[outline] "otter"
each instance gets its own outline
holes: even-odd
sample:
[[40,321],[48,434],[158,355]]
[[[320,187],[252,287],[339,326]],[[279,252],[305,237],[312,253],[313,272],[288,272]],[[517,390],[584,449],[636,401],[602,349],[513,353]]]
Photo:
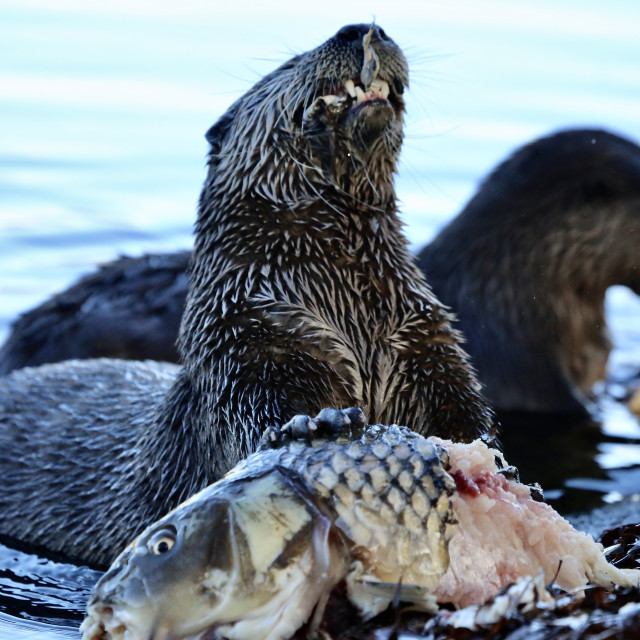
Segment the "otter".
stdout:
[[[640,229],[640,146],[604,130],[564,130],[533,142],[518,151],[494,170],[459,216],[419,253],[418,261],[436,295],[455,311],[487,398],[500,412],[517,411],[564,413],[583,417],[591,403],[593,382],[603,379],[610,346],[603,310],[605,288],[615,284],[626,285],[639,294],[640,255],[633,249]],[[106,356],[177,361],[177,350],[173,351],[187,288],[185,273],[189,252],[120,259],[24,315],[16,323],[0,354],[0,372],[62,359]]]
[[125,256],[105,264],[70,287],[23,314],[13,323],[8,338],[0,348],[0,375],[4,375],[16,369],[66,360],[108,357],[141,360],[150,359],[177,363],[179,358],[176,341],[188,288],[188,267],[191,251],[145,255],[133,258]]
[[515,411],[584,414],[591,401],[593,384],[605,378],[607,360],[611,348],[604,311],[605,292],[611,285],[625,285],[640,296],[640,147],[622,137],[600,130],[561,131],[521,149],[489,176],[461,214],[440,232],[434,241],[418,254],[418,262],[440,300],[454,309],[489,402],[501,412]]
[[408,67],[402,51],[379,26],[348,25],[323,44],[284,63],[237,100],[209,131],[209,167],[199,202],[189,286],[178,342],[182,366],[111,359],[72,361],[18,370],[0,380],[0,534],[96,566],[106,566],[130,537],[201,488],[207,486],[255,448],[264,427],[278,427],[295,414],[315,415],[322,407],[361,407],[372,422],[409,424],[416,431],[467,441],[495,435],[494,419],[447,312],[432,293],[409,251],[397,210],[394,175],[403,137],[404,91],[408,84]]

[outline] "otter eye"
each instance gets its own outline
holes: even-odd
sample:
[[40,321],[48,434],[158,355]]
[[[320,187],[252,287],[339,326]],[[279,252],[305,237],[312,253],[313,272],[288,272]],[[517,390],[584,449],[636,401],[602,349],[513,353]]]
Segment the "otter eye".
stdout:
[[150,537],[146,545],[153,555],[161,555],[168,552],[174,547],[176,540],[176,533],[169,529],[161,529]]

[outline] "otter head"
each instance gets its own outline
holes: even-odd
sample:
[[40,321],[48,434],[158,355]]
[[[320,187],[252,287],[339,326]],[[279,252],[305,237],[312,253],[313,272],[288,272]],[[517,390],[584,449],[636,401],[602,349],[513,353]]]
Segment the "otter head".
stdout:
[[385,208],[394,200],[393,173],[402,142],[404,105],[402,94],[408,83],[408,67],[403,53],[380,27],[372,25],[348,25],[318,48],[296,56],[265,77],[233,105],[209,131],[206,137],[211,144],[210,173],[203,197],[207,200],[219,193],[226,202],[237,203],[238,199],[270,203],[282,209],[308,205],[312,202],[329,199],[333,205],[342,198]]

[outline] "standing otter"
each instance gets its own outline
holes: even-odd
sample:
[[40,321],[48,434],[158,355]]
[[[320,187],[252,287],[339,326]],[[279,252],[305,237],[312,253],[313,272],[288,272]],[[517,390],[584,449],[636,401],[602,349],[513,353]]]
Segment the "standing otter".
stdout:
[[343,28],[320,47],[295,57],[258,82],[226,112],[207,134],[211,147],[208,173],[200,199],[189,290],[178,342],[184,366],[112,360],[74,361],[19,370],[0,380],[0,512],[0,533],[93,564],[107,564],[132,535],[227,470],[254,448],[264,427],[280,425],[296,413],[313,414],[323,407],[361,406],[373,422],[410,424],[416,431],[467,440],[493,433],[493,420],[447,313],[432,294],[408,250],[397,213],[394,174],[403,136],[404,90],[408,83],[407,63],[400,49],[380,28],[354,24]]
[[607,287],[624,284],[640,295],[640,147],[625,139],[600,130],[565,131],[540,140],[518,151],[489,176],[467,207],[418,255],[418,263],[439,298],[454,309],[489,402],[500,411],[516,410],[547,412],[585,413],[595,381],[603,380],[610,347],[604,312],[604,300]]
[[[640,294],[640,254],[633,248],[640,245],[640,147],[626,139],[600,130],[568,130],[534,142],[515,153],[492,173],[460,215],[420,254],[418,260],[436,294],[457,313],[472,359],[491,402],[499,409],[584,414],[593,383],[602,378],[610,347],[603,312],[605,288],[615,284],[627,285]],[[20,318],[0,353],[0,372],[66,358],[108,356],[178,360],[173,348],[187,288],[185,273],[190,254],[183,252],[116,260]]]

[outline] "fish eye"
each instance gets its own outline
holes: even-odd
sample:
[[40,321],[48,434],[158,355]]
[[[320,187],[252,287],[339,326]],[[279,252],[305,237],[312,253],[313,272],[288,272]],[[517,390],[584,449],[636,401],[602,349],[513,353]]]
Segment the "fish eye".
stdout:
[[161,555],[168,552],[174,547],[176,540],[176,533],[173,529],[163,528],[152,535],[147,542],[147,548],[155,555]]

